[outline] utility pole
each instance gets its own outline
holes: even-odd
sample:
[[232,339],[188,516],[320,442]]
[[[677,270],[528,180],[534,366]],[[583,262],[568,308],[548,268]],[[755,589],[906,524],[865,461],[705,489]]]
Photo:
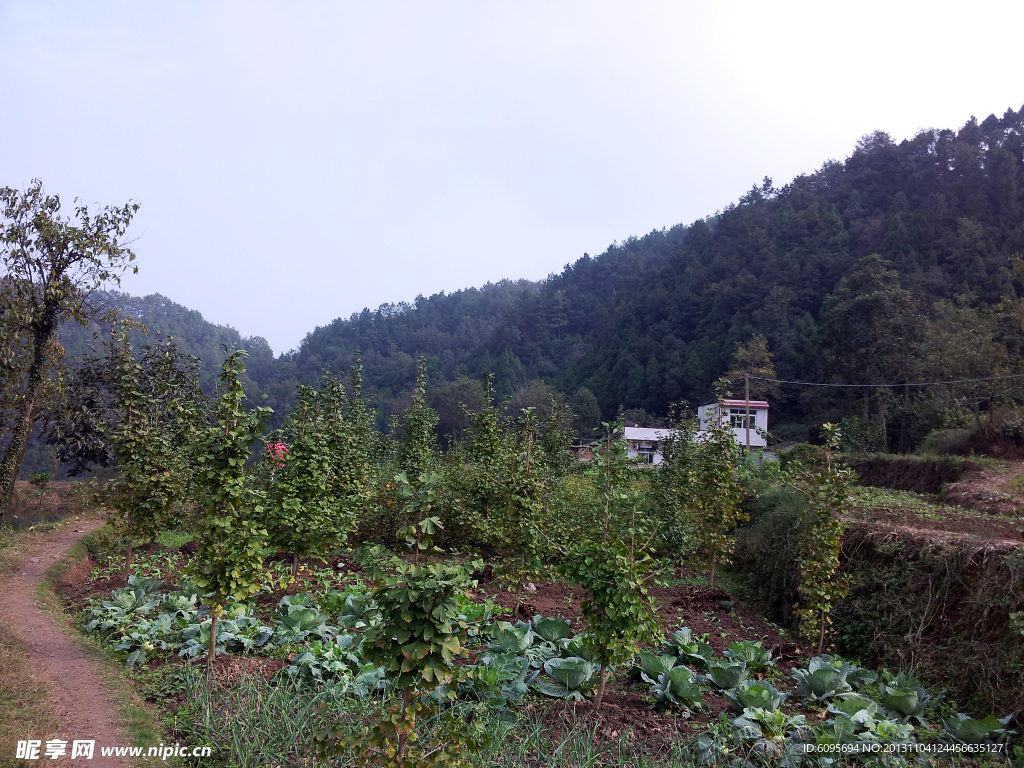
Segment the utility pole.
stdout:
[[750,455],[750,379],[749,374],[745,374],[745,415],[746,449],[748,459]]

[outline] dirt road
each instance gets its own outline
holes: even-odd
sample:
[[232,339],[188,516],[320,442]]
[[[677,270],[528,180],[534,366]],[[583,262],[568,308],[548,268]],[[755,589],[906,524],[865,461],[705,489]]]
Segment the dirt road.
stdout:
[[[100,768],[129,765],[126,760],[101,756],[101,746],[130,746],[126,736],[119,727],[116,709],[110,693],[99,674],[95,660],[64,632],[34,596],[35,589],[43,580],[47,569],[100,522],[86,522],[73,528],[69,525],[62,526],[26,546],[15,571],[0,575],[0,618],[30,649],[30,662],[47,682],[51,707],[60,725],[59,738],[67,742],[67,756],[56,760],[46,759],[44,743],[39,753],[43,760],[20,763],[24,765],[75,766]],[[69,760],[74,739],[96,741],[93,758]],[[41,739],[40,735],[15,735],[20,739]],[[14,756],[3,755],[1,763]]]

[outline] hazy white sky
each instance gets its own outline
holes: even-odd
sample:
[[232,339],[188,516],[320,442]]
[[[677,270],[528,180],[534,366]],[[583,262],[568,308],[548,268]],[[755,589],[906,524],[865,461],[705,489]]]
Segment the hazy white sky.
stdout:
[[600,253],[610,242],[714,213],[768,175],[778,184],[849,153],[858,137],[878,128],[904,139],[924,127],[950,127],[1024,104],[1024,68],[1019,55],[1024,3],[988,3],[980,14],[963,2],[540,2],[62,2],[0,0],[0,185],[23,187],[35,176],[64,197],[115,205],[136,198],[143,206],[133,226],[141,272],[122,284],[132,294],[159,292],[247,335],[264,335],[277,353],[293,348],[314,327],[366,307],[508,278],[541,278],[586,252]]

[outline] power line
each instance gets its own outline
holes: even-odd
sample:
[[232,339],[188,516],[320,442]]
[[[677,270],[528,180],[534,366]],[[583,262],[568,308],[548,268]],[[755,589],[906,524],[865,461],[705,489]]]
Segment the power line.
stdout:
[[1024,373],[1018,374],[979,378],[945,381],[863,384],[843,384],[810,382],[778,379],[754,376],[749,376],[750,380],[755,380],[775,383],[817,387],[850,388],[892,388],[915,387],[944,386],[956,384],[985,382],[1020,378],[1024,378]]

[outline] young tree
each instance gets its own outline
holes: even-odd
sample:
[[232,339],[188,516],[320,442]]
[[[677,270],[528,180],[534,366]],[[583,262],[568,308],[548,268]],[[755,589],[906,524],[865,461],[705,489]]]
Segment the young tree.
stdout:
[[334,470],[330,447],[331,423],[319,406],[320,393],[310,387],[298,386],[296,404],[285,425],[282,436],[273,440],[268,446],[280,446],[267,457],[273,465],[267,475],[265,512],[270,544],[275,548],[293,555],[293,576],[297,574],[299,557],[328,551],[343,543],[356,520],[343,514],[340,502],[334,495]]
[[245,372],[245,351],[234,351],[229,354],[222,366],[213,422],[197,434],[195,444],[198,484],[200,488],[203,517],[198,537],[199,549],[192,566],[197,585],[214,593],[209,651],[209,667],[212,672],[216,649],[217,624],[227,601],[245,599],[258,590],[256,583],[262,571],[262,553],[267,543],[268,532],[261,522],[263,516],[262,495],[247,482],[246,462],[251,454],[252,447],[260,438],[271,409],[264,407],[247,410],[242,406],[245,395],[240,376]]
[[45,410],[42,395],[53,364],[60,356],[56,335],[60,323],[72,319],[86,324],[99,315],[89,302],[91,293],[106,283],[116,283],[136,257],[123,238],[139,205],[131,202],[121,207],[106,207],[94,214],[76,200],[73,216],[62,215],[60,197],[46,194],[41,182],[36,180],[23,192],[7,187],[0,189],[0,259],[6,272],[0,283],[0,328],[5,334],[0,349],[7,403],[17,417],[0,462],[0,519],[11,500],[15,481],[30,433]]
[[593,436],[601,420],[601,413],[597,398],[591,390],[582,386],[573,396],[571,400],[571,406],[574,419],[573,424],[577,436],[589,438]]
[[762,335],[755,335],[748,343],[737,342],[731,367],[726,377],[734,391],[738,390],[744,392],[749,378],[749,392],[752,399],[778,397],[779,387],[778,383],[762,381],[766,378],[775,378],[776,374],[772,357],[766,337]]
[[792,484],[807,497],[808,504],[801,521],[804,552],[799,562],[800,574],[800,603],[796,612],[801,620],[801,632],[809,639],[817,638],[817,654],[822,654],[827,625],[833,602],[846,594],[846,585],[838,579],[840,543],[846,525],[839,517],[849,493],[849,488],[856,480],[856,475],[852,470],[840,466],[835,459],[843,436],[836,425],[827,423],[822,427],[823,449],[823,467],[814,471],[799,468]]
[[113,508],[117,511],[127,546],[126,570],[132,565],[133,539],[152,540],[162,530],[168,514],[187,500],[192,479],[191,436],[205,415],[205,399],[198,384],[198,360],[184,356],[172,340],[142,347],[138,355],[132,350],[128,337],[128,324],[121,325],[106,343],[106,356],[86,358],[68,380],[66,396],[59,410],[47,420],[48,441],[56,446],[58,458],[75,474],[94,466],[118,469],[110,495]]
[[413,394],[412,402],[403,415],[401,422],[403,436],[398,449],[400,467],[410,478],[414,478],[434,468],[437,454],[437,442],[435,432],[438,421],[437,413],[426,403],[426,358],[421,356],[419,362],[416,387]]
[[606,422],[603,453],[600,458],[600,482],[602,489],[602,506],[598,518],[601,522],[595,537],[587,537],[564,553],[559,570],[568,582],[580,585],[587,592],[587,598],[581,602],[581,611],[588,628],[587,645],[601,666],[598,691],[593,709],[598,712],[603,701],[609,667],[632,658],[641,644],[655,638],[660,630],[655,602],[649,592],[649,584],[656,580],[659,570],[647,549],[654,532],[644,519],[644,500],[635,485],[630,480],[624,441],[614,437],[617,425]]
[[466,648],[469,625],[460,612],[458,598],[474,585],[468,568],[461,564],[419,563],[418,552],[433,549],[432,533],[440,524],[436,518],[415,519],[419,514],[429,514],[433,505],[429,490],[437,476],[421,478],[419,486],[423,493],[407,483],[407,511],[415,517],[398,534],[413,541],[417,560],[411,564],[394,555],[386,566],[370,572],[374,582],[372,597],[380,612],[381,622],[366,632],[363,648],[365,659],[382,669],[397,691],[389,706],[360,728],[336,727],[317,735],[319,757],[342,754],[347,748],[356,752],[356,765],[395,768],[444,768],[465,765],[487,742],[481,724],[460,716],[454,706],[441,716],[430,740],[424,744],[416,730],[417,720],[438,713],[438,706],[429,694],[442,701],[453,701],[456,691],[445,688],[467,677],[459,662],[469,657]]
[[[498,551],[503,562],[504,578],[517,583],[516,611],[518,609],[523,579],[537,565],[542,549],[537,523],[551,471],[550,461],[559,459],[557,452],[550,456],[547,449],[554,451],[554,446],[546,446],[539,421],[532,407],[523,409],[515,422],[501,419],[499,410],[491,399],[492,375],[485,375],[485,408],[470,416],[471,426],[463,455],[465,461],[460,482],[467,505],[473,512],[479,530]],[[554,428],[549,422],[558,416],[553,397],[550,410],[543,424],[550,429]]]
[[[692,449],[687,476],[687,492],[684,511],[688,524],[688,536],[691,553],[709,563],[708,584],[714,586],[717,563],[726,561],[732,547],[730,531],[747,518],[740,505],[744,490],[738,466],[742,461],[742,449],[736,442],[727,419],[716,417],[711,419]],[[718,414],[728,413],[724,403],[725,393],[725,382],[718,382]]]
[[681,560],[690,555],[692,546],[690,503],[691,473],[696,463],[695,454],[698,449],[697,435],[699,431],[699,423],[694,413],[686,407],[673,408],[669,414],[667,435],[658,443],[662,457],[662,463],[653,475],[651,493],[652,507],[660,523],[658,550],[662,553]]

